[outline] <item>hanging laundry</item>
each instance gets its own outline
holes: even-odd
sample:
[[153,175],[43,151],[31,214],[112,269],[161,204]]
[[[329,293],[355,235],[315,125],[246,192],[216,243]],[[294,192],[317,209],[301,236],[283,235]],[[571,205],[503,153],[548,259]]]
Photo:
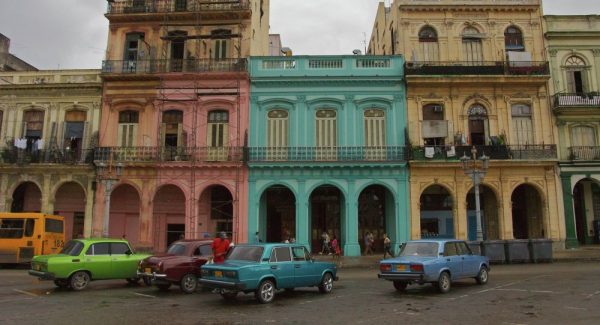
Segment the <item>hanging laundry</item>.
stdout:
[[428,158],[434,158],[435,152],[435,148],[433,147],[426,147],[425,150],[425,157]]
[[451,146],[447,151],[447,157],[455,157],[456,155],[455,146]]

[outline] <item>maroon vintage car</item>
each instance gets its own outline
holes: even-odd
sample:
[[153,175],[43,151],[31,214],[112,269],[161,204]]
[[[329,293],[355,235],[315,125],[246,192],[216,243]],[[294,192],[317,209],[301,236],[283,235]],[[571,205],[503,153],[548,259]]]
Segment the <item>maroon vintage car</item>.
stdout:
[[168,290],[172,284],[176,284],[180,286],[181,290],[186,293],[192,293],[196,290],[200,273],[200,266],[206,263],[209,258],[212,254],[211,244],[212,240],[202,239],[204,240],[181,240],[173,243],[169,248],[166,254],[151,256],[145,259],[140,262],[137,274],[147,283],[151,283],[157,286],[161,290]]

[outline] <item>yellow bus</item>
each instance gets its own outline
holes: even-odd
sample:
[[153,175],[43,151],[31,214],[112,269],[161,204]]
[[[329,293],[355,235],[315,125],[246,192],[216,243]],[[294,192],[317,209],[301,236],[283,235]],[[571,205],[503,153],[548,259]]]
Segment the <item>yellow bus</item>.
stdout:
[[0,264],[7,264],[28,263],[36,255],[42,255],[58,253],[62,248],[64,244],[64,218],[60,216],[37,213],[0,213]]

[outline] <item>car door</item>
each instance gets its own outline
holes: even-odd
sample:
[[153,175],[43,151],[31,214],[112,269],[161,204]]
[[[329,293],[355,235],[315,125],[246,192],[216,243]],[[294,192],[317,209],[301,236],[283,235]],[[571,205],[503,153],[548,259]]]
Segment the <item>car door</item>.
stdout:
[[466,242],[456,242],[458,251],[462,258],[463,263],[462,266],[462,270],[461,277],[474,277],[478,274],[479,270],[479,259],[477,256],[473,255],[471,251]]
[[269,261],[271,273],[275,276],[278,288],[290,288],[294,287],[294,266],[292,262],[291,254],[289,245],[282,247],[274,247],[271,253],[271,256]]
[[294,268],[294,281],[295,287],[301,287],[314,285],[315,271],[314,264],[307,253],[306,249],[302,246],[296,246],[292,248],[292,253]]
[[91,276],[94,280],[110,278],[111,272],[111,260],[109,243],[98,242],[93,244],[89,246],[85,253],[84,257],[84,261],[85,269],[91,272]]
[[136,277],[136,272],[139,261],[131,252],[129,245],[123,242],[117,242],[115,243],[110,243],[111,253],[111,278],[118,279],[124,279],[129,278]]
[[455,242],[446,242],[444,245],[444,257],[446,264],[450,270],[452,279],[457,279],[461,277],[462,271],[462,256],[459,255],[456,244]]

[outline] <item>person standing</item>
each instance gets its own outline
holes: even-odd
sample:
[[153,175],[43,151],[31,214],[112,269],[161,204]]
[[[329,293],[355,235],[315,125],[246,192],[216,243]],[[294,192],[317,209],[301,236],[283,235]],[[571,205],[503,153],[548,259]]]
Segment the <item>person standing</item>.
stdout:
[[333,260],[337,262],[335,263],[339,262],[341,254],[341,251],[339,243],[336,235],[333,235],[333,239],[331,241],[331,247],[333,251]]
[[331,253],[329,247],[330,242],[330,238],[327,232],[325,230],[322,234],[322,249],[320,253],[329,255]]
[[364,242],[365,250],[364,255],[372,255],[373,253],[372,248],[372,244],[373,238],[371,233],[370,232],[366,232],[364,238]]
[[211,246],[213,253],[213,263],[223,263],[225,259],[225,255],[226,255],[229,249],[230,243],[225,232],[220,232],[218,238],[214,239]]
[[384,245],[384,252],[383,259],[387,258],[386,257],[386,254],[389,254],[391,258],[395,256],[391,250],[391,241],[387,234],[385,232],[383,236],[384,237],[384,241],[383,239]]

